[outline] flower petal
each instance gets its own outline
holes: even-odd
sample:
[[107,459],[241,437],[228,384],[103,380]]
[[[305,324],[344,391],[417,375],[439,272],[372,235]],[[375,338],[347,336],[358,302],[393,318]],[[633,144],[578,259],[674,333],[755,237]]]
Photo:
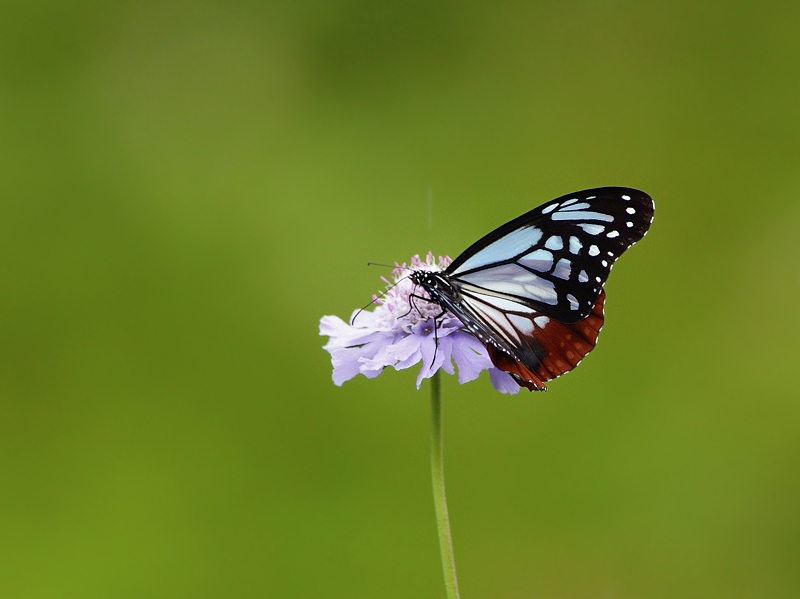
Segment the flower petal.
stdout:
[[329,336],[330,340],[323,348],[329,351],[345,347],[351,347],[357,345],[362,345],[374,340],[383,333],[373,329],[364,329],[350,326],[337,316],[323,316],[320,321],[319,330],[321,335]]
[[422,365],[418,374],[416,384],[418,390],[421,386],[422,380],[433,376],[438,368],[434,363],[434,355],[437,363],[441,364],[441,359],[436,350],[436,345],[433,336],[423,337],[420,342],[420,348],[422,356]]
[[361,362],[360,370],[365,376],[369,372],[375,372],[380,373],[384,367],[393,365],[396,361],[389,353],[389,349],[391,342],[391,338],[384,338],[382,341],[369,344],[363,348],[365,351],[359,361]]
[[[440,368],[446,373],[451,375],[455,374],[455,370],[452,359],[453,343],[452,337],[448,336],[446,337],[440,337],[437,353],[442,355],[442,358]],[[437,356],[436,363],[440,362],[438,355]]]
[[413,361],[399,368],[400,369],[409,367],[419,361],[420,357],[419,350],[420,340],[425,337],[414,335],[408,335],[393,343],[388,349],[389,355],[401,363],[406,363],[404,362],[416,354],[417,358]]
[[489,374],[492,385],[498,392],[509,394],[518,394],[521,388],[517,382],[506,372],[493,367],[489,369]]
[[483,371],[493,367],[492,363],[484,346],[478,339],[468,333],[460,332],[453,336],[453,343],[452,356],[458,368],[458,383],[463,384],[469,382],[478,378],[479,374]]
[[337,386],[341,386],[344,382],[353,378],[360,372],[360,364],[359,360],[361,356],[360,348],[342,348],[330,352],[333,369],[332,377],[334,382]]

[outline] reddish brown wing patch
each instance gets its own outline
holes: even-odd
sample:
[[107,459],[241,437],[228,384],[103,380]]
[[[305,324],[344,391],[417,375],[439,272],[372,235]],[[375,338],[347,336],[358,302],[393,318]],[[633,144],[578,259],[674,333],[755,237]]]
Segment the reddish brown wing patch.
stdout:
[[604,308],[605,294],[603,290],[590,315],[574,324],[566,324],[550,319],[544,327],[536,327],[532,335],[525,337],[529,345],[539,347],[542,351],[536,352],[541,358],[538,363],[524,364],[489,344],[487,347],[490,357],[496,367],[511,374],[519,385],[532,390],[547,390],[544,382],[555,378],[573,369],[595,346],[604,321]]
[[509,373],[519,385],[527,388],[532,391],[536,390],[543,391],[547,389],[543,382],[550,379],[542,379],[533,371],[529,369],[520,362],[504,352],[490,344],[486,346],[491,360],[495,366],[499,369]]

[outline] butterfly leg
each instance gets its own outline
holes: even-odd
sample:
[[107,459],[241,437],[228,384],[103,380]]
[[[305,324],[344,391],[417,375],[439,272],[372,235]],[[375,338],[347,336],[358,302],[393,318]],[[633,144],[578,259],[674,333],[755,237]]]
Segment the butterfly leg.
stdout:
[[410,314],[415,308],[421,317],[422,315],[421,311],[417,307],[413,299],[419,299],[428,302],[433,302],[430,298],[418,295],[412,292],[409,296],[409,311],[397,318],[404,318]]
[[433,369],[438,351],[439,342],[438,335],[438,329],[439,321],[448,312],[441,305],[429,298],[417,295],[417,294],[412,293],[408,296],[411,298],[409,302],[411,306],[408,312],[403,316],[405,316],[411,312],[411,310],[416,309],[420,316],[423,316],[421,312],[414,301],[415,300],[421,300],[430,303],[435,303],[440,307],[441,311],[440,313],[433,317],[434,334],[435,350],[430,369]]
[[438,350],[439,343],[438,334],[438,329],[439,319],[444,317],[447,311],[443,307],[439,307],[443,310],[433,318],[434,328],[434,334],[435,350],[433,358],[431,365],[432,370],[435,363]]
[[[430,303],[437,303],[429,298],[411,293],[408,298],[413,298],[409,302],[410,307],[408,312],[397,318],[403,318],[409,314],[410,314],[412,310],[416,309],[420,317],[422,317],[422,314],[413,299],[420,300]],[[442,315],[438,314],[435,318],[437,318]],[[445,312],[443,310],[442,314]]]

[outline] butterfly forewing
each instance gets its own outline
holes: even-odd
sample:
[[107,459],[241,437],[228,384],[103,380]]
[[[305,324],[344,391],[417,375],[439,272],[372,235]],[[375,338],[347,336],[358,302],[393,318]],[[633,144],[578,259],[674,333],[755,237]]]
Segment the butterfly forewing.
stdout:
[[654,210],[652,199],[643,192],[631,188],[605,187],[569,194],[540,206],[497,229],[472,245],[449,266],[446,272],[453,286],[463,294],[501,309],[501,304],[512,302],[564,323],[575,323],[590,315],[596,305],[613,264],[625,250],[645,235],[652,221]]

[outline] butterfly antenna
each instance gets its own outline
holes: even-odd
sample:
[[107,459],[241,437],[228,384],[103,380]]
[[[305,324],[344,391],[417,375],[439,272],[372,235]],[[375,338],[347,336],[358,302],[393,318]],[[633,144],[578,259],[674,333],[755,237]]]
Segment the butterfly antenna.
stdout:
[[374,304],[380,299],[385,296],[385,291],[374,297],[370,302],[357,311],[351,320],[349,325],[353,326],[357,317],[365,310],[369,307]]

